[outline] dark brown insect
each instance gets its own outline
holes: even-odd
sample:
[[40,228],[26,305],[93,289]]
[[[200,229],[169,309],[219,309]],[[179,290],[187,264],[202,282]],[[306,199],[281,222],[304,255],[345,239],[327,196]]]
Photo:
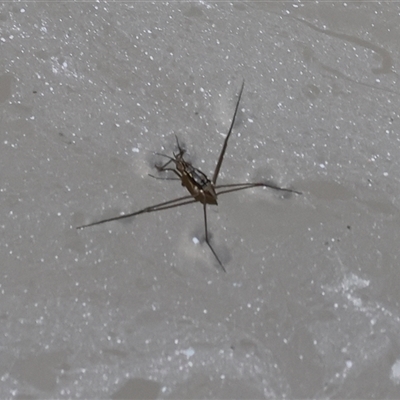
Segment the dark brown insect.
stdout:
[[211,180],[201,171],[184,159],[185,150],[182,149],[177,138],[178,153],[170,157],[162,154],[158,154],[169,159],[163,166],[155,166],[159,172],[170,171],[177,175],[182,185],[189,191],[190,195],[185,196],[150,206],[135,212],[105,219],[77,227],[77,229],[81,229],[92,226],[108,222],[132,217],[141,214],[155,212],[197,202],[203,203],[205,231],[205,240],[210,249],[224,272],[226,272],[225,268],[209,241],[207,223],[207,217],[206,204],[217,205],[217,199],[219,195],[256,187],[268,187],[276,190],[293,193],[301,194],[301,192],[286,188],[281,188],[270,183],[261,182],[251,183],[239,183],[216,185],[217,180],[227,146],[229,138],[232,132],[244,86],[244,80],[243,82],[238,97],[235,109],[229,130],[224,142],[213,176]]

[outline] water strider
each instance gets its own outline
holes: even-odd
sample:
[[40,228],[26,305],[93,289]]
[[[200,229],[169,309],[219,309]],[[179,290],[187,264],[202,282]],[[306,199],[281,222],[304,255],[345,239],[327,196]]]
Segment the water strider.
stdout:
[[132,217],[141,214],[155,212],[197,202],[203,204],[204,221],[205,229],[205,240],[210,249],[224,272],[226,272],[226,270],[217,254],[209,241],[207,223],[207,204],[212,205],[218,205],[217,199],[219,195],[236,191],[257,187],[268,187],[276,190],[299,194],[302,192],[286,188],[281,188],[272,184],[263,182],[249,183],[234,183],[230,184],[216,185],[222,163],[229,139],[232,132],[244,86],[243,80],[230,127],[226,137],[211,180],[201,171],[184,159],[185,150],[182,149],[177,138],[178,153],[173,153],[173,157],[160,154],[162,156],[169,159],[163,166],[155,166],[159,172],[170,171],[176,174],[181,183],[188,191],[191,195],[188,195],[150,206],[144,208],[135,212],[105,219],[77,227],[77,229],[81,229],[108,222]]

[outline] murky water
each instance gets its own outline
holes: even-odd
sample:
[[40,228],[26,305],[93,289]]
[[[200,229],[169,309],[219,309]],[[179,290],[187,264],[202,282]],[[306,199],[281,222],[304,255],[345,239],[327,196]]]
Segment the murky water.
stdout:
[[[396,3],[202,3],[3,3],[0,7],[0,137],[1,247],[0,290],[0,398],[398,398],[400,393],[399,190],[400,129],[399,46],[400,6]],[[209,229],[213,245],[228,271],[222,274],[204,241],[203,206],[196,204],[77,231],[75,227],[187,194],[178,182],[151,179],[156,151],[171,155],[177,134],[193,164],[211,177],[235,106],[236,96],[243,78],[246,82],[238,116],[221,170],[220,183],[266,180],[304,192],[301,196],[284,196],[266,188],[221,195],[218,207],[208,207]]]

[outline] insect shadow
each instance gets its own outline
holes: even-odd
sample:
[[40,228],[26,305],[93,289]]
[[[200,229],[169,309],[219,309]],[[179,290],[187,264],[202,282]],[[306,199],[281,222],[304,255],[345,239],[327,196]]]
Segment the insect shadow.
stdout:
[[189,162],[184,159],[184,155],[186,150],[181,147],[177,137],[176,137],[178,152],[171,157],[163,154],[155,153],[169,160],[162,165],[154,165],[159,172],[171,172],[177,176],[177,178],[166,178],[151,176],[158,179],[171,179],[180,180],[182,185],[187,189],[190,194],[185,196],[174,199],[150,206],[144,208],[135,212],[105,219],[77,227],[77,229],[81,229],[101,224],[112,221],[129,218],[141,214],[155,212],[198,202],[203,204],[204,223],[205,231],[205,241],[213,254],[222,270],[226,272],[225,268],[211,244],[209,239],[207,219],[207,205],[218,205],[217,199],[219,195],[252,188],[257,187],[268,187],[278,191],[290,193],[301,194],[301,192],[287,188],[281,188],[269,182],[253,182],[237,183],[217,185],[217,181],[229,139],[232,132],[240,102],[244,86],[244,80],[243,80],[238,97],[232,120],[220,154],[211,180],[200,170],[196,168]]

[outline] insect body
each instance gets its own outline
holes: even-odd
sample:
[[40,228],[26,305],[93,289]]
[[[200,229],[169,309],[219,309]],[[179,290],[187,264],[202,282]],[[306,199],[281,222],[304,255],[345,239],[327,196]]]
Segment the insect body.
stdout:
[[[171,160],[164,165],[156,167],[159,172],[170,171],[174,172],[179,178],[183,186],[188,190],[192,197],[203,204],[208,204],[217,205],[217,195],[215,191],[214,185],[205,174],[183,158],[184,150],[181,148],[177,137],[176,136],[177,145],[179,150],[179,154],[174,154],[174,158],[162,154],[158,154]],[[165,168],[171,162],[175,164],[175,168]]]
[[176,139],[179,152],[172,157],[162,154],[157,154],[169,159],[163,166],[155,166],[159,172],[169,171],[174,173],[191,195],[185,196],[150,206],[135,212],[106,219],[77,227],[77,229],[81,229],[92,226],[115,220],[123,219],[146,213],[155,212],[197,202],[203,203],[203,207],[205,230],[205,240],[210,249],[224,272],[227,272],[220,259],[209,241],[207,223],[207,204],[212,205],[218,205],[217,201],[218,195],[247,189],[257,187],[267,187],[281,191],[301,194],[301,192],[286,188],[281,188],[272,184],[263,182],[249,183],[238,183],[218,185],[216,183],[230,136],[232,132],[244,86],[244,80],[243,82],[238,97],[235,109],[229,130],[226,137],[211,180],[200,170],[192,166],[192,164],[184,159],[185,150],[181,148],[178,139]]

